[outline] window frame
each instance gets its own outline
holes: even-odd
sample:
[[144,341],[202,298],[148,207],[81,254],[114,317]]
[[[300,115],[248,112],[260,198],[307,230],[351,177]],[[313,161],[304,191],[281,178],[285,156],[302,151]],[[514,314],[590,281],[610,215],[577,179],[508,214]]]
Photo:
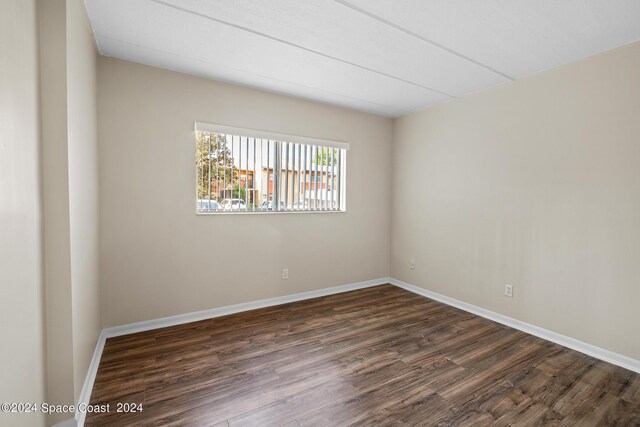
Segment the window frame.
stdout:
[[[198,186],[199,182],[198,167],[195,168],[196,187],[195,202],[195,215],[220,215],[289,214],[347,213],[346,173],[347,153],[351,147],[347,142],[331,140],[260,130],[251,129],[196,121],[194,125],[194,136],[199,132],[205,132],[213,134],[218,134],[242,138],[255,138],[263,140],[269,140],[276,143],[274,149],[274,157],[277,164],[273,164],[273,172],[267,171],[267,193],[268,195],[269,177],[273,175],[273,188],[274,210],[230,210],[200,211],[198,207],[200,203],[198,196]],[[339,208],[334,210],[324,209],[289,209],[279,210],[282,202],[281,175],[281,150],[287,143],[314,146],[318,148],[334,148],[342,150],[339,159],[339,177],[337,185],[339,193],[338,204]],[[195,152],[197,158],[198,150],[196,141]],[[210,199],[201,199],[206,201]]]

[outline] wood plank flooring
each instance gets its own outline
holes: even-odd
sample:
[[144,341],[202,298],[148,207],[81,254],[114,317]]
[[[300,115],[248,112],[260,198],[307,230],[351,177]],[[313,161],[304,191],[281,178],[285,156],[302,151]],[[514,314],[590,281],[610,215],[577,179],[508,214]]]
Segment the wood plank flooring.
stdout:
[[[278,306],[178,326],[107,339],[91,398],[91,404],[111,404],[111,413],[87,415],[86,426],[335,426],[362,425],[552,425],[567,426],[640,425],[640,375],[546,341],[389,285],[381,286]],[[143,403],[142,413],[115,413],[117,403]]]

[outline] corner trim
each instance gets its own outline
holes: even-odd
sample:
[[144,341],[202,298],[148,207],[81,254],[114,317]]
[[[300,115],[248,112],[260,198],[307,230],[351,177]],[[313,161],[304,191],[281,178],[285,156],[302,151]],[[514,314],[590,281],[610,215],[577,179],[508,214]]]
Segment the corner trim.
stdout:
[[[89,405],[90,401],[90,398],[93,387],[100,362],[101,357],[106,340],[105,332],[103,329],[98,338],[85,380],[79,398],[78,405],[83,404]],[[76,406],[75,419],[77,427],[83,427],[86,416],[86,412],[80,412]]]
[[[79,399],[78,404],[89,404],[92,391],[106,339],[119,336],[209,319],[246,311],[336,294],[391,283],[391,279],[386,277],[316,290],[260,300],[178,315],[106,328],[101,331],[96,346]],[[78,427],[83,427],[87,413],[76,411],[75,418]]]
[[635,372],[640,374],[640,361],[584,342],[528,323],[464,302],[390,277],[390,283],[396,286],[417,294],[440,302],[502,324],[555,343],[590,356]]

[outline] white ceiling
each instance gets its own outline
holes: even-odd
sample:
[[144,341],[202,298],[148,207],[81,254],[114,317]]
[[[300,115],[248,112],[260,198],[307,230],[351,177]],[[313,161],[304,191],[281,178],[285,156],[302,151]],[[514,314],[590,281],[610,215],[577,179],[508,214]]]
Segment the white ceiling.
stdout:
[[634,0],[232,0],[84,0],[101,54],[135,62],[393,117],[397,117],[417,109],[539,72],[635,41],[640,40],[640,0]]

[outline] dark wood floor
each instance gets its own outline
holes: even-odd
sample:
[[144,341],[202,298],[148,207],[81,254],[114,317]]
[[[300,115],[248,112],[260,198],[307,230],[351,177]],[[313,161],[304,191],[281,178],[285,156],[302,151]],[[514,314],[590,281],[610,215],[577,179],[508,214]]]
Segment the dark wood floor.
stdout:
[[[242,313],[178,326],[109,339],[105,346],[90,403],[111,403],[111,413],[87,415],[86,426],[258,426],[425,425],[565,425],[573,426],[640,425],[640,375],[535,337],[389,285],[372,288]],[[113,413],[117,402],[143,403],[142,413]]]

